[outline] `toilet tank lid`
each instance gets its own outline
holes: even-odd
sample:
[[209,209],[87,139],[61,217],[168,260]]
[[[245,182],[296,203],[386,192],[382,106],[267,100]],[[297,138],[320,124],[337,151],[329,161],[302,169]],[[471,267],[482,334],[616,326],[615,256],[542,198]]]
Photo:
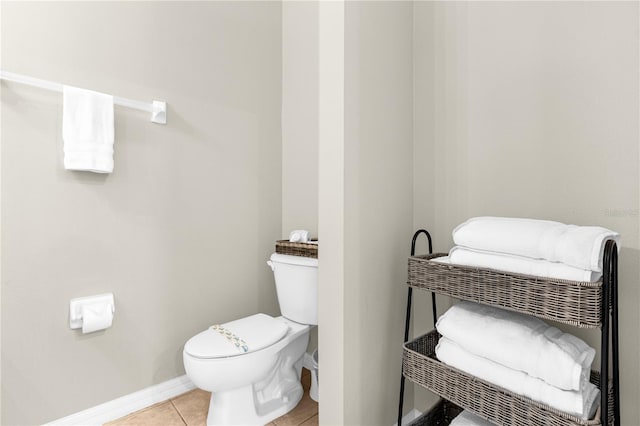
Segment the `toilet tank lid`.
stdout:
[[318,259],[314,258],[300,256],[296,256],[273,253],[270,258],[271,261],[281,263],[295,265],[303,266],[318,267]]
[[260,350],[273,344],[283,338],[289,329],[286,323],[265,314],[256,314],[244,318],[211,327],[193,337],[185,344],[184,351],[193,357],[207,359],[237,356]]

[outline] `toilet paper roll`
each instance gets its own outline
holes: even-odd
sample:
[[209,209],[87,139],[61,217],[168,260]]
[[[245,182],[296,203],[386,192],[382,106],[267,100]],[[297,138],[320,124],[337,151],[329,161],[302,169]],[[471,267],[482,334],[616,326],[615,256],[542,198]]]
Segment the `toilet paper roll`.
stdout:
[[81,307],[83,323],[82,324],[82,333],[84,334],[93,332],[111,327],[113,318],[113,313],[111,304],[107,303],[100,303],[96,304],[88,304]]

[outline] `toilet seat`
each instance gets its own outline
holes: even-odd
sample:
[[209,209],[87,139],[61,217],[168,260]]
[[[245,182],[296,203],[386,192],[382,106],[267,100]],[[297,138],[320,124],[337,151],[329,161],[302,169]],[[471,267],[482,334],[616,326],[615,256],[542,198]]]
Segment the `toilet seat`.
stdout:
[[184,349],[185,353],[193,357],[203,359],[212,359],[239,356],[260,350],[273,344],[282,339],[286,334],[289,328],[285,323],[265,314],[257,314],[222,324],[221,326],[245,342],[248,350],[246,352],[235,345],[219,332],[209,328],[191,338],[185,345]]

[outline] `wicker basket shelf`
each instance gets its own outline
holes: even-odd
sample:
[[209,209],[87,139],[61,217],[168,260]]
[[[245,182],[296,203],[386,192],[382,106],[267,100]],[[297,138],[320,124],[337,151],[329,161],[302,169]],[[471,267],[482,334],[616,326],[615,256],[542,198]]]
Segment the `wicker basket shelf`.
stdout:
[[[435,349],[440,335],[435,330],[403,345],[403,373],[406,378],[422,386],[454,404],[469,410],[498,425],[506,426],[510,425],[527,426],[593,426],[600,425],[600,407],[593,419],[587,421],[544,405],[481,380],[473,376],[442,363],[435,357]],[[609,385],[608,399],[609,413],[613,412],[613,392]],[[599,373],[592,371],[591,381],[599,387]],[[609,425],[613,424],[613,416],[609,415]],[[421,424],[441,424],[439,423],[417,423]]]
[[314,258],[318,258],[318,246],[317,242],[313,244],[309,243],[302,243],[290,242],[287,240],[277,240],[276,243],[276,253],[281,254],[305,257]]
[[450,296],[460,299],[491,305],[582,328],[595,328],[601,326],[602,300],[602,280],[595,282],[580,282],[508,273],[502,271],[434,262],[430,259],[447,255],[442,253],[431,255],[413,256],[408,259],[408,286]]
[[437,404],[428,411],[408,424],[408,426],[448,426],[457,415],[461,413],[463,409],[454,404],[449,401],[442,399],[440,399]]

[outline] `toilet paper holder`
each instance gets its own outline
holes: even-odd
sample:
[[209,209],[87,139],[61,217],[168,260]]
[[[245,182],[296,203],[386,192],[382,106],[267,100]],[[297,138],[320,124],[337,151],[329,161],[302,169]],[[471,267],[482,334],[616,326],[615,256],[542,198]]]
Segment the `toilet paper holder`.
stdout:
[[108,304],[111,308],[112,313],[115,313],[115,305],[113,293],[107,293],[103,294],[71,299],[70,304],[69,318],[70,328],[73,329],[78,329],[83,327],[83,319],[82,314],[83,310],[83,306],[97,304]]

